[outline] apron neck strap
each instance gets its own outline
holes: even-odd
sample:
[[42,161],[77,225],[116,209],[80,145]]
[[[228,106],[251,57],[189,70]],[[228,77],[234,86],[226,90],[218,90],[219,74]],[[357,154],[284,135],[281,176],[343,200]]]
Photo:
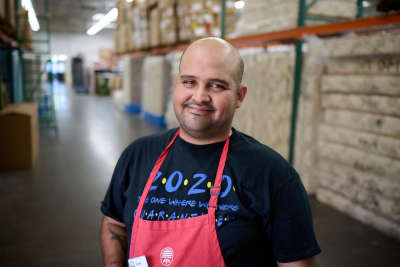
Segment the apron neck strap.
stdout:
[[224,145],[220,159],[217,172],[215,179],[214,184],[215,185],[210,188],[210,198],[208,207],[208,211],[210,214],[210,210],[213,214],[214,212],[218,202],[218,198],[220,193],[221,187],[222,178],[225,165],[227,157],[230,140],[230,139],[229,135]]
[[146,198],[154,179],[156,176],[166,157],[172,145],[175,141],[179,135],[180,129],[178,129],[174,137],[163,151],[157,160],[154,166],[148,179],[144,189],[137,208],[135,217],[139,218],[141,215],[145,201]]

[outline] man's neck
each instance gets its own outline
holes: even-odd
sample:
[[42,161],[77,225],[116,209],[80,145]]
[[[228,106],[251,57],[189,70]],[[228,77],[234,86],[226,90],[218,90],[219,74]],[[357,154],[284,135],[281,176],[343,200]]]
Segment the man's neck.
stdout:
[[212,137],[192,135],[188,133],[183,129],[181,127],[180,131],[179,136],[185,141],[192,144],[199,145],[204,145],[225,141],[232,133],[232,129],[230,128],[224,133],[217,135],[212,136]]

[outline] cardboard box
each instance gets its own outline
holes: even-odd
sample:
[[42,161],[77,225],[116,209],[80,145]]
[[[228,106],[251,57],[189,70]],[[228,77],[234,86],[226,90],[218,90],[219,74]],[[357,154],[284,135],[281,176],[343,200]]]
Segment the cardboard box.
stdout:
[[0,108],[1,106],[0,110],[5,108],[8,104],[8,97],[7,86],[4,82],[0,83],[0,92],[2,96],[1,99],[1,103]]
[[114,52],[112,48],[104,47],[100,47],[98,50],[98,55],[99,59],[107,60],[111,60],[111,59],[113,56],[113,52]]
[[118,14],[117,23],[117,28],[118,28],[123,24],[126,22],[127,18],[125,18],[125,9],[126,1],[124,0],[119,0],[117,3]]
[[11,0],[12,1],[7,1],[9,2],[8,17],[8,21],[14,30],[14,32],[16,28],[16,24],[15,7],[15,1]]
[[0,4],[0,19],[5,19],[5,14],[6,4],[2,1]]
[[147,1],[145,0],[136,0],[135,2],[134,0],[134,4],[139,8],[142,9],[146,9],[148,5]]
[[159,7],[163,9],[165,8],[169,8],[175,6],[176,2],[176,0],[159,0],[158,5],[159,3]]
[[169,7],[165,2],[164,4],[164,8],[161,9],[161,20],[160,24],[161,38],[161,44],[165,45],[169,45],[174,44],[178,41],[178,35],[177,16],[175,7],[174,2],[169,2]]
[[[19,24],[19,28],[18,32],[20,36],[18,37],[24,40],[28,41],[32,40],[32,31],[29,23],[28,16],[28,11],[27,11],[23,9],[19,11],[20,20]],[[32,50],[33,46],[32,47],[32,42],[25,42],[24,44],[24,48],[28,50]]]
[[121,46],[120,33],[120,29],[116,29],[116,31],[114,33],[114,49],[116,52],[117,53],[121,53],[122,51]]
[[0,169],[24,169],[31,168],[35,163],[39,150],[38,114],[38,108],[36,103],[23,103],[21,104],[13,104],[9,105],[0,112]]
[[159,8],[154,8],[150,11],[149,32],[149,43],[150,47],[156,47],[160,45],[160,20],[160,16],[161,16]]

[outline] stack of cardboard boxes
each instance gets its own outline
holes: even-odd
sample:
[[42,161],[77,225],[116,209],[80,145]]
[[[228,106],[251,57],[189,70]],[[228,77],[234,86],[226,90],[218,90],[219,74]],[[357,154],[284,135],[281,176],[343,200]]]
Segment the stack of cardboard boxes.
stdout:
[[156,47],[160,45],[160,41],[161,37],[160,32],[160,18],[161,14],[159,9],[158,6],[154,6],[153,8],[149,9],[149,46],[152,47]]
[[177,4],[176,9],[177,18],[178,30],[178,35],[179,41],[186,42],[186,41],[190,41],[192,38],[191,24],[190,5],[190,1],[180,0],[176,0]]
[[[115,43],[116,51],[120,53],[176,44],[180,42],[185,42],[208,36],[221,36],[221,0],[161,0],[157,1],[151,0],[140,0],[129,3],[123,0],[118,1],[118,23],[117,32],[115,36]],[[233,36],[237,18],[233,0],[226,0],[226,33],[228,38]]]
[[175,44],[178,40],[178,34],[176,6],[176,0],[160,0],[159,3],[161,18],[160,24],[161,42],[162,45],[168,45]]
[[132,12],[132,16],[128,18],[129,22],[133,23],[133,33],[130,44],[131,42],[130,50],[137,50],[144,49],[148,48],[149,44],[149,40],[148,29],[149,28],[148,21],[148,15],[147,4],[145,0],[140,1],[138,0],[133,3],[131,8]]
[[[205,4],[206,12],[212,16],[212,22],[210,30],[209,35],[216,36],[221,36],[221,24],[222,20],[221,5],[221,0],[205,0]],[[228,38],[233,38],[235,37],[234,33],[236,28],[236,24],[238,19],[238,16],[236,12],[235,5],[234,6],[235,1],[231,0],[226,0],[226,6],[225,13],[226,11],[225,22],[225,36]]]
[[31,39],[32,41],[32,30],[29,24],[28,15],[28,11],[23,9],[22,9],[18,11],[20,19],[19,23],[18,24],[18,38],[24,40],[24,48],[28,50],[32,50],[33,49]]
[[3,0],[0,3],[0,22],[2,26],[1,30],[5,32],[6,34],[13,35],[15,34],[16,25],[15,14],[15,0],[7,0],[3,1]]
[[136,50],[145,49],[149,46],[148,23],[147,2],[142,0],[142,1],[139,0],[134,2],[128,3],[124,0],[120,0],[117,4],[118,12],[117,29],[115,33],[114,39],[115,51],[118,53],[123,53]]

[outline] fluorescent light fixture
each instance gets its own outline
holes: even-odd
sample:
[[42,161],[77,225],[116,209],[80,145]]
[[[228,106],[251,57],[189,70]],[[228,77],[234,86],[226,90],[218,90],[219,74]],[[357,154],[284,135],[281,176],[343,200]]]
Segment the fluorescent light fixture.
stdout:
[[35,12],[32,5],[31,0],[21,0],[21,5],[24,9],[28,11],[28,18],[30,26],[33,31],[38,31],[40,28],[40,26]]
[[242,9],[245,5],[245,1],[236,1],[234,4],[236,9]]
[[66,61],[67,59],[67,55],[61,54],[62,55],[58,55],[58,60],[61,61]]
[[135,0],[126,0],[126,2],[129,2],[127,3],[132,2]]
[[101,20],[105,15],[104,13],[96,13],[96,14],[92,16],[92,20],[97,21]]
[[363,7],[366,8],[371,6],[371,3],[368,1],[363,1],[362,4]]
[[88,29],[86,33],[89,35],[93,35],[100,31],[101,30],[107,25],[112,22],[116,20],[118,16],[118,12],[117,8],[113,8],[103,17],[95,24]]

